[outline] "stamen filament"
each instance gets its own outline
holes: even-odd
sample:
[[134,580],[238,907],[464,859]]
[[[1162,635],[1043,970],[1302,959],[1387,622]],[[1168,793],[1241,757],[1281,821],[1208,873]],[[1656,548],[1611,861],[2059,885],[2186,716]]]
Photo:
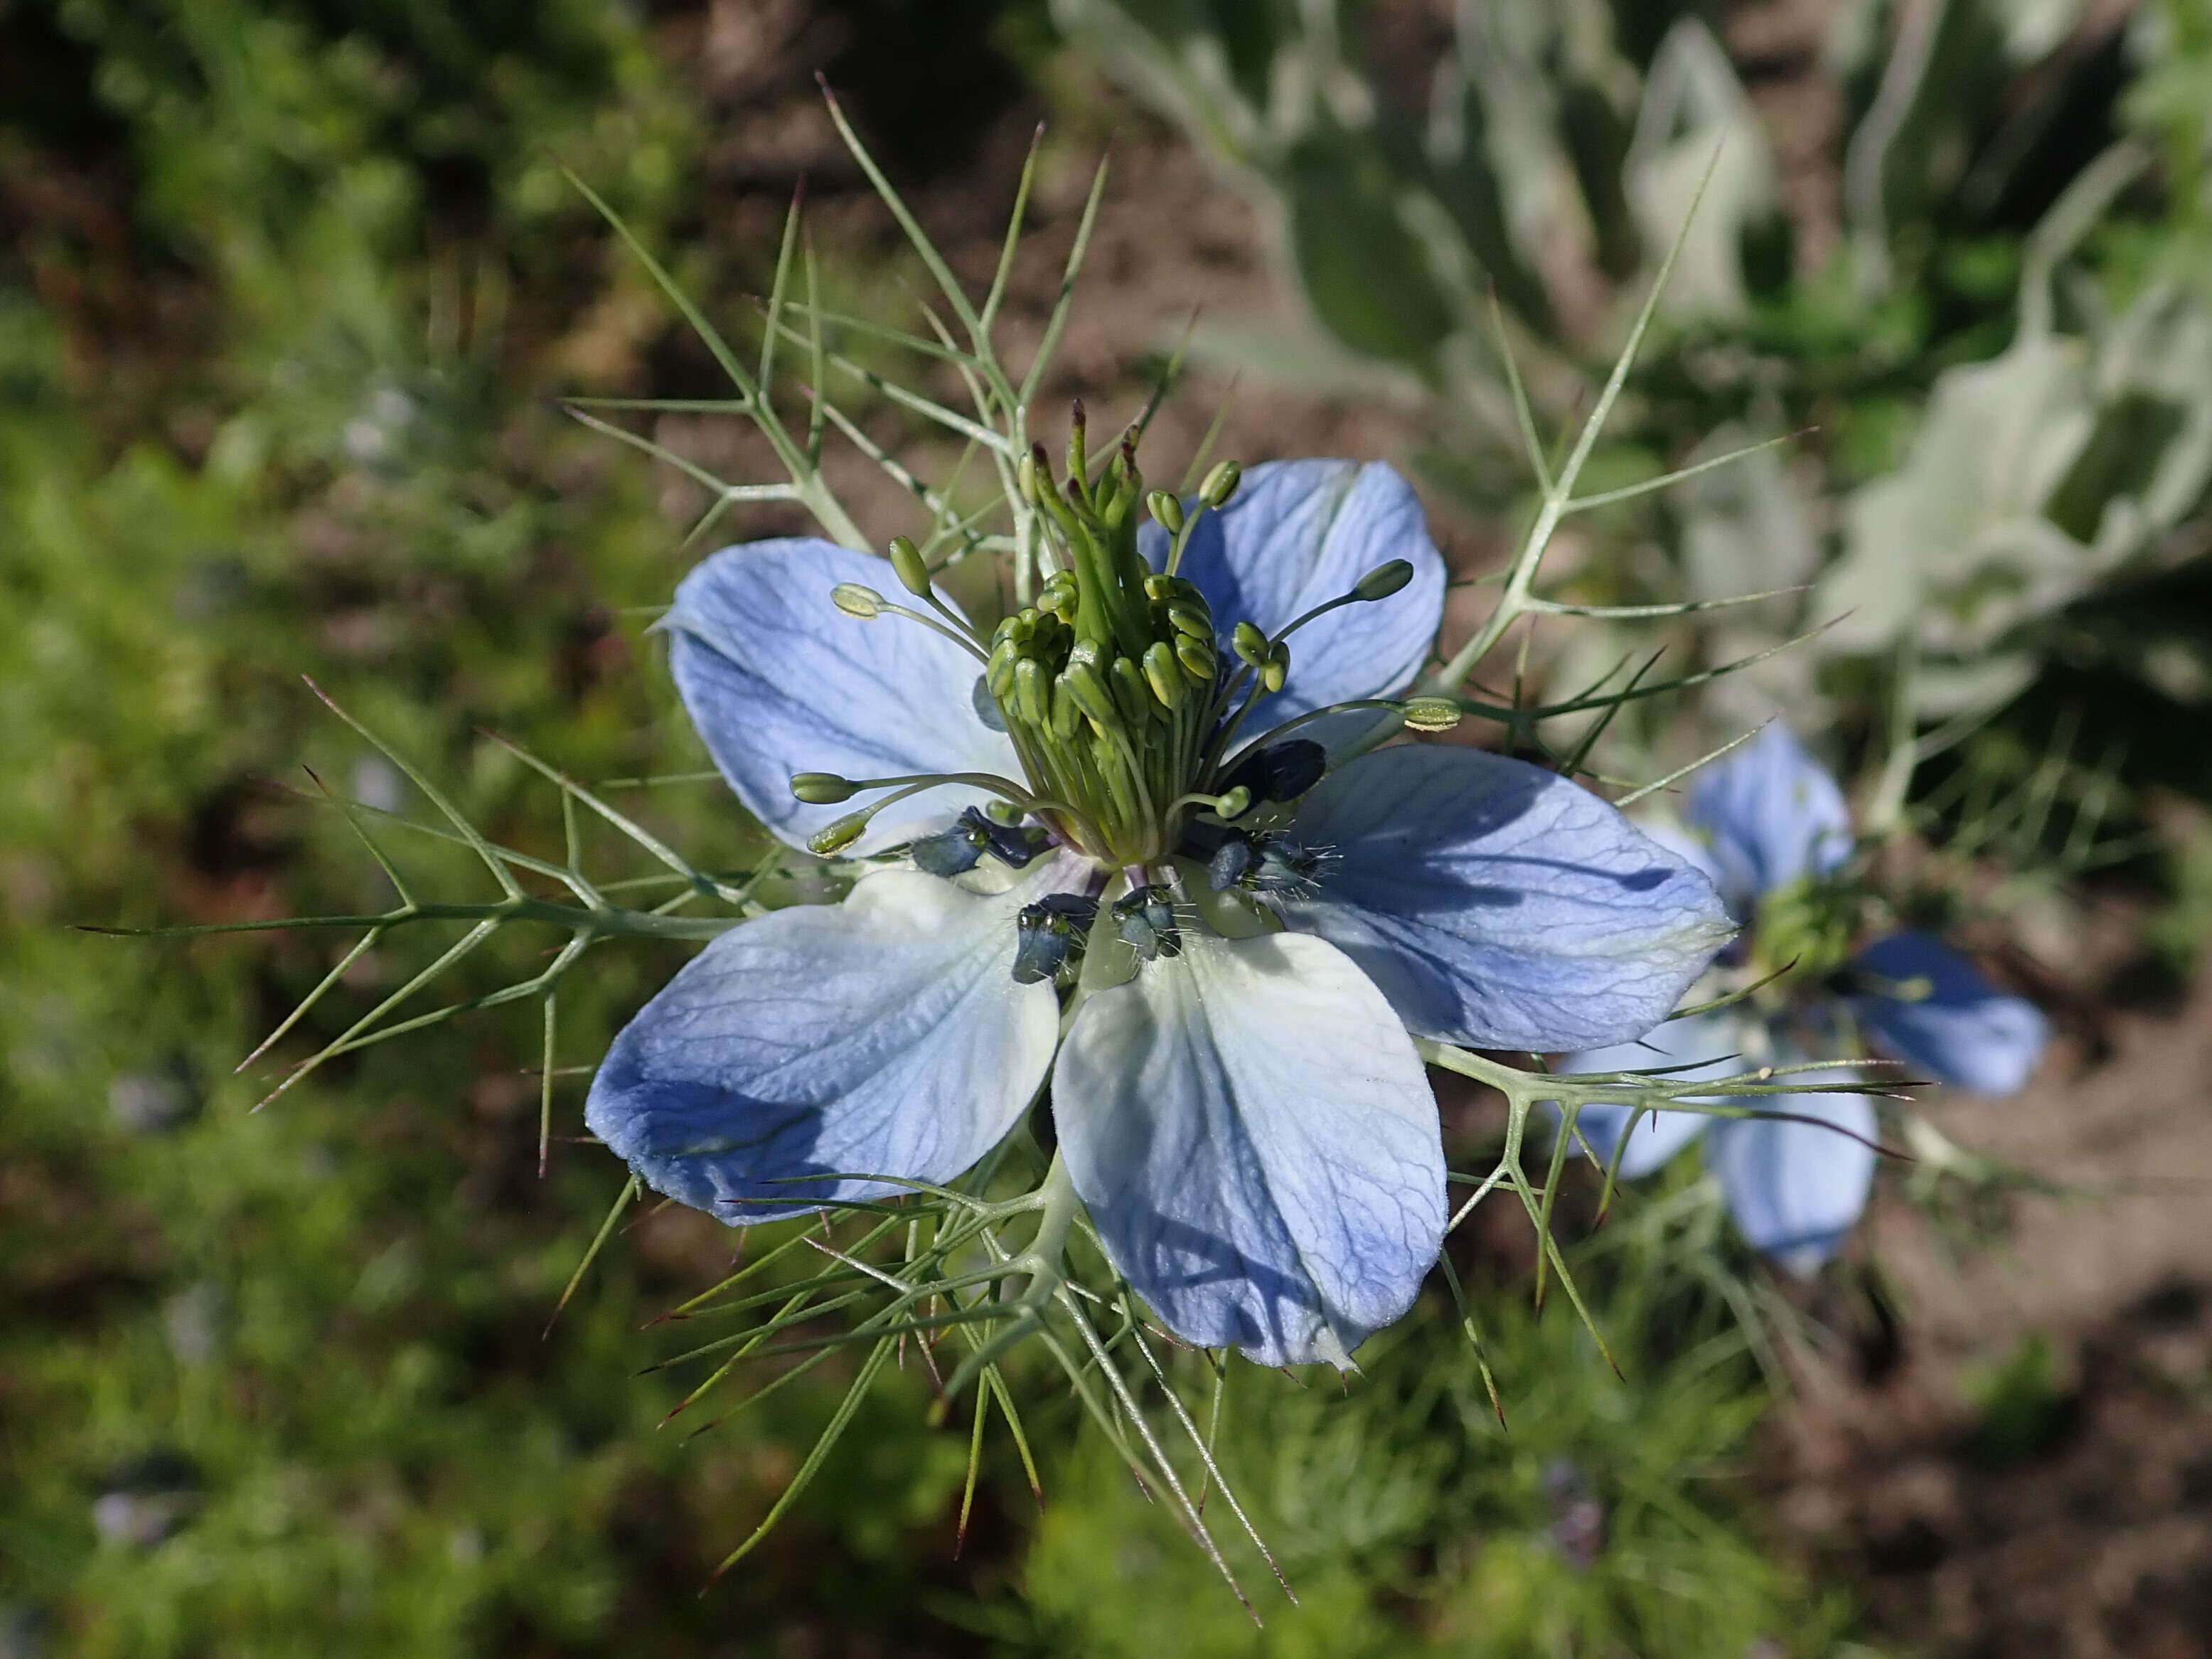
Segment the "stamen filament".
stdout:
[[988,651],[978,638],[955,613],[932,595],[929,602],[948,619],[945,623],[916,610],[886,599],[878,607],[882,612],[897,616],[919,623],[951,641],[981,662],[988,665]]

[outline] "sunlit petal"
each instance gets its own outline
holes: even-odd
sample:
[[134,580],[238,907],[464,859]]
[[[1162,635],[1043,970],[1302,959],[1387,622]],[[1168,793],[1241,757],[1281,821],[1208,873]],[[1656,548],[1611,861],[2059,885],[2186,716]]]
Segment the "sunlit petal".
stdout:
[[[1251,467],[1227,508],[1205,515],[1192,537],[1179,572],[1203,592],[1212,611],[1224,657],[1231,661],[1230,636],[1237,621],[1249,621],[1273,636],[1305,612],[1344,595],[1370,571],[1396,558],[1413,564],[1413,577],[1405,588],[1386,599],[1343,607],[1301,629],[1290,638],[1291,669],[1285,690],[1261,702],[1247,725],[1248,734],[1333,702],[1385,695],[1405,688],[1419,671],[1442,620],[1444,565],[1429,535],[1421,504],[1407,482],[1388,464],[1303,459]],[[1165,532],[1147,522],[1141,545],[1155,568],[1164,565],[1169,544]]]
[[864,878],[842,905],[786,908],[723,934],[678,973],[616,1039],[591,1088],[586,1121],[652,1188],[736,1224],[799,1212],[829,1201],[890,1196],[898,1187],[842,1176],[872,1174],[942,1183],[961,1174],[1005,1136],[1032,1099],[1051,1060],[1058,1028],[1057,997],[1049,983],[1017,985],[1012,977],[1018,910],[1056,879],[1049,868],[1003,894],[982,898],[931,875],[894,870]]
[[[837,611],[830,594],[839,583],[854,583],[902,599],[889,562],[817,539],[794,537],[728,547],[700,563],[678,586],[675,603],[661,624],[672,638],[672,667],[688,712],[716,764],[749,811],[793,846],[871,799],[823,807],[793,799],[788,784],[793,773],[815,770],[856,779],[974,769],[1019,777],[1018,763],[1008,738],[986,726],[973,705],[980,663],[952,641],[915,622],[888,615],[865,622]],[[851,851],[865,854],[941,827],[964,807],[988,799],[975,790],[948,786],[885,809]]]
[[1322,935],[1352,956],[1418,1035],[1480,1047],[1557,1053],[1635,1038],[1664,1019],[1732,932],[1713,884],[1691,861],[1645,835],[1609,805],[1558,775],[1484,751],[1433,744],[1379,750],[1334,772],[1303,801],[1289,836],[1318,860],[1310,895],[1286,894],[1279,909],[1289,927]]
[[1419,1059],[1382,998],[1346,956],[1322,940],[1284,933],[1231,941],[1188,928],[1182,956],[1148,963],[1133,981],[1091,997],[1074,1022],[1055,1074],[1053,1108],[1063,1157],[1115,1266],[1178,1336],[1200,1346],[1234,1346],[1265,1364],[1347,1360],[1364,1338],[1406,1313],[1441,1245],[1445,1186],[1437,1112]]

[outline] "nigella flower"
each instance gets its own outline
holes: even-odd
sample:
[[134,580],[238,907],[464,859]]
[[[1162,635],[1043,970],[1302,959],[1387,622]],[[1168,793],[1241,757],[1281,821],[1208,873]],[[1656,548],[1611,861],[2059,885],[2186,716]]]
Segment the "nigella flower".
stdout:
[[[1720,1077],[1765,1064],[1793,1064],[1853,1037],[1926,1079],[2000,1097],[2019,1091],[2033,1071],[2047,1036],[2045,1019],[2028,1002],[1996,991],[1965,957],[1923,933],[1893,933],[1852,953],[1851,894],[1833,879],[1853,850],[1848,811],[1840,788],[1778,721],[1694,778],[1684,817],[1699,839],[1693,847],[1747,933],[1733,951],[1755,972],[1796,963],[1793,981],[1814,988],[1777,1003],[1754,998],[1712,1013],[1668,1022],[1638,1042],[1573,1054],[1559,1069],[1583,1073],[1664,1068],[1671,1077]],[[1831,1257],[1865,1206],[1875,1165],[1874,1106],[1862,1093],[1811,1093],[1733,1103],[1771,1108],[1786,1117],[1718,1120],[1685,1111],[1642,1116],[1620,1162],[1620,1174],[1632,1178],[1654,1171],[1705,1133],[1707,1157],[1739,1231],[1752,1245],[1803,1274]],[[1611,1158],[1631,1109],[1600,1104],[1581,1111],[1577,1130],[1601,1158]],[[1858,1082],[1862,1073],[1850,1067],[1790,1075],[1792,1083]]]
[[[779,909],[712,942],[617,1036],[591,1090],[588,1123],[653,1188],[738,1225],[959,1177],[1048,1093],[1059,1156],[1114,1265],[1177,1335],[1272,1364],[1334,1360],[1407,1311],[1438,1250],[1447,1209],[1438,1117],[1413,1035],[1511,1050],[1554,1050],[1628,1039],[1662,1020],[1731,931],[1709,878],[1588,793],[1543,770],[1467,748],[1408,744],[1349,755],[1377,720],[1373,698],[1413,678],[1438,628],[1445,576],[1412,490],[1388,466],[1315,459],[1214,474],[1195,502],[1145,495],[1127,447],[1095,485],[1056,483],[1036,455],[1024,477],[1052,526],[1060,572],[986,640],[931,586],[911,544],[894,543],[892,562],[805,538],[727,548],[686,577],[666,622],[678,689],[720,769],[748,810],[789,844],[903,860],[860,876],[841,904]],[[872,808],[838,816],[861,787],[893,791]],[[893,580],[917,599],[910,611],[882,598]]]

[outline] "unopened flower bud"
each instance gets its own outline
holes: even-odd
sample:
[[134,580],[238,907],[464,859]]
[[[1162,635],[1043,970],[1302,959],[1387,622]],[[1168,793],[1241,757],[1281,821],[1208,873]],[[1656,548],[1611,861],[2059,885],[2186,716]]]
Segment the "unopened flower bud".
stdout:
[[1249,621],[1239,621],[1232,633],[1232,645],[1237,653],[1244,662],[1256,669],[1264,666],[1267,659],[1268,642],[1267,635],[1255,625]]
[[1270,648],[1265,665],[1261,668],[1259,677],[1263,686],[1270,693],[1280,691],[1286,680],[1290,660],[1289,650],[1286,643],[1279,641]]
[[1022,455],[1018,464],[1017,474],[1018,486],[1024,499],[1031,505],[1038,504],[1042,488],[1041,470],[1035,453]]
[[1455,702],[1443,698],[1414,698],[1401,705],[1401,713],[1407,726],[1413,731],[1424,732],[1440,732],[1454,729],[1464,716]]
[[898,580],[909,593],[918,598],[927,599],[931,592],[930,575],[927,563],[919,548],[910,538],[902,535],[891,539],[888,550],[890,559]]
[[1236,461],[1224,459],[1210,470],[1200,486],[1199,496],[1210,507],[1218,510],[1227,504],[1234,495],[1241,481],[1242,468]]
[[1215,809],[1216,815],[1225,821],[1231,821],[1241,816],[1251,805],[1251,792],[1248,787],[1239,785],[1225,792],[1218,797]]
[[859,584],[840,582],[832,591],[833,604],[843,613],[858,619],[872,620],[879,615],[884,602],[879,593]]
[[1171,533],[1181,532],[1185,520],[1182,507],[1178,497],[1169,491],[1156,489],[1150,492],[1147,497],[1147,507],[1153,520]]
[[1381,565],[1364,576],[1352,591],[1354,598],[1370,603],[1389,597],[1403,589],[1413,578],[1414,568],[1407,560],[1396,559]]

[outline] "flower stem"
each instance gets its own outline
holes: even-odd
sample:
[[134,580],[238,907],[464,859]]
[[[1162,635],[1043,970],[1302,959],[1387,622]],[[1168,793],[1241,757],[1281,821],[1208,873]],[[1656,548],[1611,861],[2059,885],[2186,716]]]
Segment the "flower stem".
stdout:
[[1034,1265],[1022,1298],[1025,1301],[1041,1301],[1056,1289],[1060,1280],[1059,1267],[1079,1200],[1062,1155],[1056,1151],[1036,1196],[1040,1211],[1039,1224],[1024,1255]]

